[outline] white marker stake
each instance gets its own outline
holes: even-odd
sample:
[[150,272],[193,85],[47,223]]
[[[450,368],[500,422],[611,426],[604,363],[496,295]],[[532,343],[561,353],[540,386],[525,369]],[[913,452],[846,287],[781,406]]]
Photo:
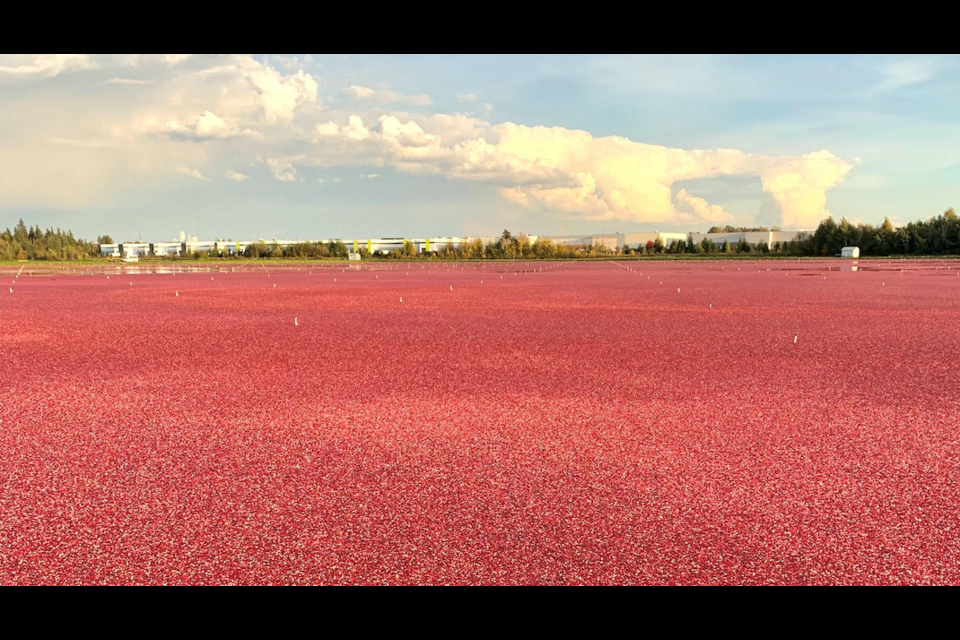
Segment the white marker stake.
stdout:
[[402,295],[399,300],[400,300],[401,304],[403,301]]
[[179,297],[179,293],[177,290],[175,293],[175,297]]
[[798,338],[798,334],[795,334],[794,344],[797,344]]
[[299,318],[295,316],[295,326],[299,326],[298,319]]
[[453,291],[453,288],[451,284],[450,289],[450,291]]

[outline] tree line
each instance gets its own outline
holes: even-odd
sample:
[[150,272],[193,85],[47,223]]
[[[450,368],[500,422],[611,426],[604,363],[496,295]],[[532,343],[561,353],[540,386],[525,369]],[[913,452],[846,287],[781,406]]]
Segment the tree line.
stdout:
[[877,228],[867,224],[854,224],[843,218],[838,224],[831,217],[822,221],[814,233],[800,241],[805,254],[826,256],[838,254],[844,246],[859,246],[863,255],[879,256],[894,255],[954,255],[960,253],[960,220],[951,207],[941,215],[922,221],[911,222],[904,226],[895,227],[887,217]]
[[[498,259],[543,259],[593,257],[616,254],[616,252],[601,246],[589,248],[560,246],[543,239],[532,241],[524,234],[515,236],[506,229],[498,240],[485,243],[478,238],[459,245],[448,243],[433,247],[429,253],[420,253],[415,243],[406,241],[396,249],[386,251],[380,250],[371,253],[364,244],[357,247],[362,259],[416,259],[435,258],[447,260]],[[351,250],[341,240],[326,242],[301,242],[293,245],[281,246],[261,241],[247,246],[241,254],[232,254],[227,251],[216,251],[193,253],[182,257],[193,259],[240,257],[257,259],[270,258],[313,259],[346,258]]]
[[100,253],[99,244],[112,244],[112,239],[108,236],[98,237],[96,243],[74,238],[73,232],[50,228],[43,231],[39,226],[28,227],[21,218],[13,230],[7,229],[0,233],[0,261],[38,260],[55,261],[82,260],[99,257]]
[[763,226],[755,227],[734,226],[728,225],[722,226],[713,226],[708,229],[707,233],[726,233],[749,232],[760,232],[779,231],[782,229],[778,226],[768,227]]
[[348,249],[342,241],[336,240],[325,243],[304,241],[293,245],[280,247],[276,245],[272,246],[264,242],[258,242],[247,246],[242,255],[248,258],[292,258],[306,260],[332,258],[346,258],[348,254]]
[[[446,244],[431,248],[429,254],[419,253],[415,244],[405,241],[403,247],[387,252],[376,251],[371,255],[363,245],[358,249],[363,258],[406,259],[438,258],[447,260],[520,259],[563,259],[620,256],[700,254],[751,254],[801,256],[836,256],[844,246],[858,246],[862,256],[916,255],[960,255],[960,221],[952,207],[941,215],[896,228],[887,217],[880,226],[851,222],[844,218],[839,223],[828,217],[811,233],[800,234],[795,240],[781,243],[752,245],[743,240],[735,243],[715,243],[708,238],[695,242],[692,236],[665,244],[661,239],[615,249],[599,244],[588,246],[558,245],[541,237],[533,241],[524,234],[514,235],[507,229],[497,240],[486,242],[476,238],[461,245]],[[7,229],[0,234],[0,260],[82,260],[100,257],[100,244],[113,244],[111,236],[99,236],[95,243],[76,239],[70,230],[28,228],[21,219],[13,230]],[[252,258],[329,259],[346,258],[350,250],[341,240],[327,242],[305,242],[283,247],[262,242],[249,245],[240,257]],[[231,255],[224,251],[192,254],[181,257],[193,259],[220,258]],[[710,233],[766,230],[766,228],[712,227]]]
[[[602,246],[588,247],[577,247],[558,245],[545,239],[537,239],[532,242],[526,234],[513,235],[509,230],[505,230],[499,239],[484,243],[481,239],[475,238],[463,244],[446,243],[432,248],[429,254],[418,254],[417,248],[413,243],[405,241],[403,247],[388,252],[376,251],[369,257],[403,259],[433,257],[445,260],[520,259],[560,259],[582,257],[593,257],[616,254]],[[360,254],[365,258],[369,255],[363,247]]]
[[[795,240],[769,246],[765,243],[754,246],[741,239],[738,243],[714,244],[708,237],[695,243],[691,235],[685,240],[674,241],[668,247],[659,240],[636,247],[624,247],[623,252],[628,255],[744,253],[777,254],[796,256],[837,256],[845,246],[859,246],[862,256],[923,255],[960,255],[960,219],[951,207],[941,215],[922,221],[915,221],[896,228],[887,217],[880,226],[851,222],[843,217],[838,224],[832,217],[825,218],[812,233],[799,234]],[[751,229],[727,227],[714,227],[709,232],[730,233],[740,231],[767,230],[763,228]]]

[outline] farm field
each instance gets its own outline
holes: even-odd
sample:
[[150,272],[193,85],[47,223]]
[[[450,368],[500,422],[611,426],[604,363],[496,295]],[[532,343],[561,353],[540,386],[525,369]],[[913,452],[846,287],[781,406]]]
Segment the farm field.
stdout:
[[0,267],[0,584],[960,584],[960,260],[857,261],[821,260],[746,262],[694,262],[269,264],[191,266]]

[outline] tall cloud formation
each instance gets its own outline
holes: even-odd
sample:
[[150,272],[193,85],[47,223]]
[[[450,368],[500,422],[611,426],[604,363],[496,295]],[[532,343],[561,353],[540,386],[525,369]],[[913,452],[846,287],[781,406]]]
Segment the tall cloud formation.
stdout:
[[[490,122],[465,114],[385,112],[380,108],[392,102],[422,108],[431,104],[430,98],[353,85],[340,90],[342,98],[325,107],[319,95],[320,79],[308,72],[308,59],[259,60],[249,56],[192,56],[185,54],[146,56],[96,56],[72,55],[0,56],[0,83],[6,91],[25,91],[20,100],[0,101],[0,118],[8,124],[8,135],[0,139],[0,206],[75,208],[103,203],[119,189],[135,190],[142,184],[188,178],[202,179],[208,184],[257,184],[257,173],[241,174],[231,170],[235,166],[262,167],[261,175],[285,183],[302,182],[300,171],[312,167],[351,167],[371,176],[384,166],[411,176],[443,176],[451,180],[490,185],[506,202],[568,218],[687,225],[749,223],[751,212],[731,212],[684,189],[685,181],[722,176],[756,176],[770,199],[777,204],[782,226],[811,228],[827,215],[826,193],[845,178],[853,165],[824,150],[797,156],[752,155],[735,149],[690,150],[653,145],[614,136],[596,137],[584,130]],[[80,91],[64,77],[83,73],[86,88],[100,86],[102,91]],[[44,92],[29,92],[29,83],[46,83]],[[459,99],[476,100],[470,93]]]
[[586,131],[508,123],[494,125],[464,116],[408,116],[384,115],[369,129],[356,114],[344,126],[331,121],[317,126],[313,137],[318,146],[317,163],[329,164],[328,150],[360,162],[389,165],[402,172],[417,174],[442,174],[454,179],[488,183],[499,188],[502,197],[524,206],[559,212],[572,217],[601,220],[621,220],[645,223],[730,223],[737,217],[720,207],[674,186],[681,181],[732,175],[759,176],[764,190],[780,207],[781,224],[788,227],[812,227],[827,215],[826,192],[842,180],[853,165],[824,150],[797,156],[770,156],[747,154],[735,149],[689,150],[646,144],[615,136],[596,138]]

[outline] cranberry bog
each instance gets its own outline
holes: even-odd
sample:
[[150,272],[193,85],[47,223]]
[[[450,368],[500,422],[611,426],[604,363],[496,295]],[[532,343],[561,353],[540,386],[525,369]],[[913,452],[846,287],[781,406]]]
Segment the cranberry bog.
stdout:
[[199,266],[0,267],[0,584],[960,584],[960,261],[694,261],[690,262],[254,264]]

